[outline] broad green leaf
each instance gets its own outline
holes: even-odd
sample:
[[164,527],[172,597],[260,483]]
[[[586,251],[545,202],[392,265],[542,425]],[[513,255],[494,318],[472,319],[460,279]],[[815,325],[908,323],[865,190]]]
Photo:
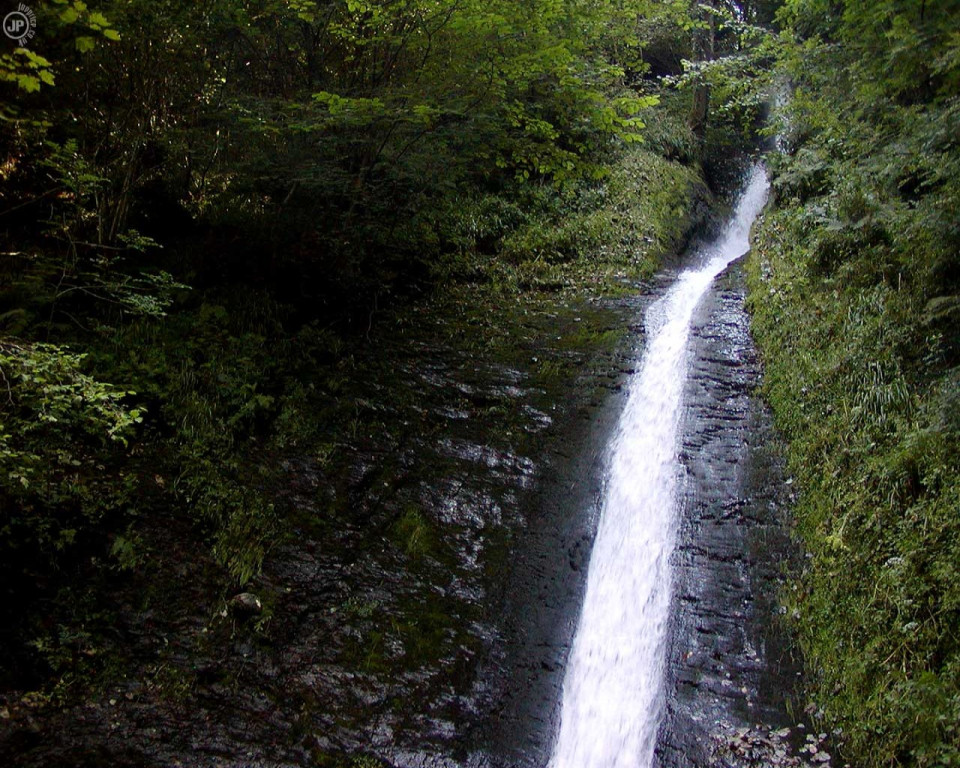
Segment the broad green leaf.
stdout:
[[28,74],[19,74],[17,77],[18,86],[22,89],[28,92],[34,92],[39,91],[41,82],[39,78]]

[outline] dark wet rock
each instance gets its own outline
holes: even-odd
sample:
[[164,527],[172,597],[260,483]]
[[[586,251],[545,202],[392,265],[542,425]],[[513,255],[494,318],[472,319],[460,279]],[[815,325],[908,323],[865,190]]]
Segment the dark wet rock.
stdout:
[[253,593],[245,592],[236,595],[230,600],[228,604],[230,608],[235,614],[242,615],[255,615],[262,612],[262,603],[259,597]]
[[[157,519],[155,541],[184,541],[175,558],[156,560],[155,583],[171,586],[161,599],[143,600],[154,584],[130,582],[118,590],[117,636],[125,654],[115,681],[83,702],[35,713],[36,738],[22,707],[0,700],[11,716],[0,720],[0,763],[35,768],[61,765],[310,766],[356,754],[374,754],[395,766],[507,766],[506,754],[541,754],[550,738],[552,717],[592,537],[597,470],[618,399],[596,384],[618,382],[633,360],[631,350],[571,344],[575,329],[622,327],[638,311],[632,300],[563,307],[528,307],[511,320],[511,345],[500,359],[476,351],[483,337],[451,331],[457,306],[430,312],[414,306],[416,331],[382,331],[338,393],[319,392],[310,408],[347,411],[351,434],[263,459],[277,462],[276,504],[290,528],[272,544],[263,572],[249,587],[262,610],[244,615],[231,598],[224,616],[221,580],[189,522]],[[565,374],[542,377],[544,362],[555,363]]]
[[742,269],[735,263],[716,282],[695,314],[691,355],[692,373],[687,384],[679,455],[684,474],[680,491],[681,524],[674,560],[676,577],[667,680],[667,715],[661,730],[656,759],[662,768],[686,768],[800,765],[793,743],[775,734],[794,723],[788,713],[797,700],[796,681],[799,668],[784,629],[776,620],[776,591],[786,562],[795,557],[784,520],[788,506],[780,448],[766,408],[753,393],[761,372],[745,312]]

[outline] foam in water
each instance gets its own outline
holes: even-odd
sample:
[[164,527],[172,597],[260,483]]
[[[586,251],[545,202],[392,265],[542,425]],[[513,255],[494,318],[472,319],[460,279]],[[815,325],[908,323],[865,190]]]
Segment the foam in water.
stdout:
[[677,433],[686,368],[688,339],[694,310],[711,283],[724,268],[747,251],[750,226],[765,203],[768,185],[764,168],[756,166],[731,221],[716,242],[705,249],[703,266],[683,272],[669,291],[646,311],[648,341],[612,446],[599,526],[590,560],[585,597],[564,680],[560,728],[549,768],[647,768],[652,764],[658,729],[664,708],[663,685],[671,589],[670,559],[676,532]]

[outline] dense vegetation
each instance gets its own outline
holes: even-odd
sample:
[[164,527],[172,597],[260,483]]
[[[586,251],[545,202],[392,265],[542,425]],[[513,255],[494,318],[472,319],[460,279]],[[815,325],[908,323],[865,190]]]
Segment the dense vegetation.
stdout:
[[780,12],[786,28],[781,55],[791,96],[782,123],[785,154],[771,158],[775,204],[759,228],[752,266],[755,327],[767,364],[765,389],[790,445],[790,462],[800,487],[796,526],[812,558],[789,600],[797,618],[824,724],[843,730],[844,754],[853,765],[960,765],[960,337],[960,100],[960,7],[957,3],[792,1]]

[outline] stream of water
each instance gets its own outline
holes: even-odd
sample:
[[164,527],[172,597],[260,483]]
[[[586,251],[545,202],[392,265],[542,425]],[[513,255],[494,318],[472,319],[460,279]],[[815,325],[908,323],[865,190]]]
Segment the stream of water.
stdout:
[[749,229],[765,203],[768,187],[765,170],[759,165],[753,169],[730,222],[715,242],[701,249],[698,265],[683,272],[668,292],[648,309],[645,318],[648,341],[611,449],[599,527],[590,560],[585,597],[564,680],[560,726],[549,768],[650,768],[664,708],[663,685],[671,595],[671,560],[678,520],[676,489],[678,477],[677,434],[681,413],[691,320],[697,305],[717,275],[749,249]]

